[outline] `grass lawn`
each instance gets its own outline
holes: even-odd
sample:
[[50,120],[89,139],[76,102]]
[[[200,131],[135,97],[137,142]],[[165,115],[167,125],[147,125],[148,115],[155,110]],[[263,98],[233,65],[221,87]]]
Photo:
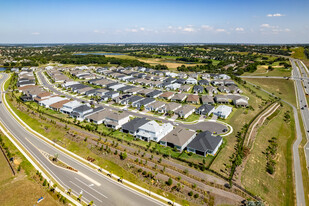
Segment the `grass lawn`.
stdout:
[[13,177],[12,172],[1,150],[0,152],[0,175],[1,173],[0,178],[0,185],[1,185],[8,180],[9,180]]
[[194,113],[192,114],[185,119],[179,118],[176,119],[184,122],[192,122],[198,120],[199,120],[200,116],[201,115],[198,115]]
[[301,59],[306,59],[306,57],[304,53],[304,48],[302,47],[296,47],[290,50],[292,50],[292,55],[290,55],[294,58]]
[[[246,89],[241,86],[239,87],[244,91],[244,95],[248,97],[249,97],[249,105],[251,105],[254,109],[254,111],[249,110],[245,108],[232,109],[234,110],[231,117],[224,121],[229,124],[233,127],[233,132],[229,136],[225,137],[226,141],[226,146],[222,148],[222,149],[214,161],[211,166],[211,170],[212,169],[227,177],[229,173],[228,173],[224,170],[226,169],[225,164],[229,164],[229,160],[230,156],[235,152],[234,147],[236,143],[236,139],[235,136],[238,131],[255,116],[258,112],[262,110],[261,106],[263,101],[259,98],[252,94]],[[269,99],[267,94],[247,84],[246,86],[250,88],[254,91],[260,96],[265,99]]]
[[292,80],[278,79],[269,79],[266,78],[262,79],[246,79],[246,81],[250,82],[270,92],[284,100],[285,100],[296,106],[296,98],[295,93],[294,84]]
[[4,90],[7,90],[10,84],[10,82],[12,78],[13,75],[11,75],[9,79],[5,82],[4,86]]
[[260,65],[256,68],[258,69],[254,72],[253,73],[247,72],[244,73],[243,76],[291,76],[291,68],[287,69],[286,69],[283,67],[277,66],[273,66],[273,70],[271,71],[269,71],[267,70],[268,66],[266,65]]
[[[292,109],[284,104],[284,107],[280,108],[280,113],[266,124],[260,127],[251,151],[248,157],[248,160],[242,173],[241,180],[246,189],[252,192],[253,194],[261,196],[270,205],[294,205],[294,189],[292,167],[292,146],[295,136],[295,125],[293,115],[291,115],[291,119],[290,123],[283,122],[285,111],[289,110],[292,114]],[[268,140],[272,137],[278,137],[278,149],[277,151],[275,171],[274,175],[269,175],[266,171],[266,156],[264,153],[269,144]]]

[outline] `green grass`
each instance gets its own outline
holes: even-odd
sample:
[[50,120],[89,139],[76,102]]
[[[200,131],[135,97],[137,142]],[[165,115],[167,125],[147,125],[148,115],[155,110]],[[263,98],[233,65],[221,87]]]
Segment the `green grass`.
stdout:
[[290,50],[292,50],[292,55],[290,55],[294,58],[301,59],[307,59],[304,53],[304,48],[302,47],[296,47]]
[[259,86],[269,92],[274,94],[282,99],[287,101],[295,106],[296,106],[296,98],[295,93],[294,84],[292,80],[278,79],[270,79],[265,78],[261,79],[246,79],[246,81],[250,82],[258,86]]
[[198,115],[194,113],[192,114],[185,119],[181,118],[178,118],[176,119],[184,122],[193,122],[199,120],[200,116],[201,115]]
[[[227,177],[229,173],[225,171],[226,167],[225,164],[229,164],[229,160],[230,156],[235,152],[234,147],[236,143],[236,139],[235,137],[236,133],[257,114],[262,110],[262,100],[249,92],[245,87],[239,86],[243,90],[245,96],[249,97],[249,104],[254,108],[254,112],[245,108],[233,109],[232,113],[228,119],[223,121],[229,124],[233,127],[233,132],[229,136],[225,137],[226,143],[225,148],[224,146],[213,162],[210,168]],[[248,84],[245,85],[253,90],[258,95],[267,100],[269,95],[259,90]]]
[[5,157],[2,152],[1,150],[0,153],[0,175],[1,173],[0,178],[0,185],[1,185],[9,179],[12,178],[13,175],[11,170]]
[[11,74],[10,78],[5,82],[4,87],[5,92],[8,88],[10,84],[11,78],[12,80],[13,75]]
[[[283,67],[276,67],[271,71],[267,71],[268,66],[266,65],[259,65],[256,71],[252,73],[248,72],[246,72],[241,76],[278,76],[287,77],[291,76],[291,68],[287,69],[286,69]],[[279,65],[279,62],[278,63]]]
[[[294,205],[294,190],[292,166],[292,145],[295,138],[295,125],[293,115],[290,123],[287,123],[283,121],[284,112],[288,110],[291,112],[293,111],[285,104],[284,107],[280,109],[280,113],[270,121],[267,125],[263,125],[259,130],[254,142],[253,147],[249,155],[248,160],[242,173],[241,180],[246,189],[257,195],[261,196],[270,205]],[[275,174],[271,176],[266,171],[266,156],[262,153],[265,152],[268,145],[268,140],[272,137],[278,137],[278,149],[276,158]]]

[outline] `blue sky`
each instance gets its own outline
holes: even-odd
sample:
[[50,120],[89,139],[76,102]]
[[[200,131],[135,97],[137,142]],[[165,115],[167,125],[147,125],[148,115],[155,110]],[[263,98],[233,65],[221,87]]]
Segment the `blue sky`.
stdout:
[[31,0],[24,1],[8,0],[0,0],[0,43],[95,43],[126,42],[130,43],[137,42],[175,42],[192,43],[196,42],[207,43],[309,43],[309,0],[304,0],[196,0],[162,0],[148,1],[132,0],[128,1],[120,0],[109,1],[99,0]]

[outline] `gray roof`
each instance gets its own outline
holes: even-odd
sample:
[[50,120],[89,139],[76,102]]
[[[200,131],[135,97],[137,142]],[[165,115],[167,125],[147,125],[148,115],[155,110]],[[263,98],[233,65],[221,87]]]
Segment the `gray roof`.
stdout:
[[200,106],[197,110],[199,112],[204,115],[209,113],[213,108],[214,110],[214,106],[208,104],[204,104]]
[[209,150],[215,150],[215,149],[218,145],[222,139],[222,137],[218,135],[219,136],[213,136],[211,132],[209,131],[205,131],[200,133],[189,143],[189,144],[187,147],[203,152],[207,152]]
[[155,90],[151,92],[146,94],[147,97],[154,97],[163,93],[163,92],[159,90]]
[[73,109],[74,112],[82,112],[87,111],[91,109],[92,109],[92,108],[86,105],[82,105]]
[[151,120],[147,120],[146,118],[136,118],[132,120],[122,126],[122,128],[123,130],[134,131],[134,132],[138,130],[139,127],[145,124]]
[[196,133],[196,132],[181,127],[177,127],[169,133],[164,137],[160,140],[162,141],[171,143],[178,146],[182,146],[187,143],[189,139],[193,137]]

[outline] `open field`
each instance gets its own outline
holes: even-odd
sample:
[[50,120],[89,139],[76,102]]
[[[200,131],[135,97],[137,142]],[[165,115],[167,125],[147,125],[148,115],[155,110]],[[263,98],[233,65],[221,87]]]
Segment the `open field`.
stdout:
[[259,65],[256,71],[252,73],[248,72],[246,72],[241,76],[291,76],[291,69],[286,69],[282,66],[272,66],[274,69],[272,71],[268,71],[268,66],[266,65]]
[[[238,131],[240,131],[242,127],[252,119],[257,114],[262,110],[262,104],[263,100],[250,93],[246,88],[240,87],[244,92],[245,96],[249,97],[249,105],[251,105],[254,109],[254,111],[249,110],[245,108],[240,108],[236,110],[234,107],[233,112],[231,117],[230,117],[226,120],[225,121],[233,127],[233,133],[226,137],[225,138],[227,142],[226,145],[220,152],[211,166],[211,170],[212,169],[218,172],[227,177],[228,177],[229,174],[226,169],[226,164],[229,164],[229,159],[234,152],[234,146],[236,143],[236,139],[235,137]],[[260,96],[264,99],[268,99],[268,95],[267,95],[254,87],[247,84],[246,86],[247,86],[257,93],[256,94]]]
[[0,153],[0,175],[1,173],[0,178],[0,185],[4,184],[7,180],[10,180],[13,176],[12,171],[9,166],[8,163],[5,158],[1,150]]
[[262,88],[287,101],[296,106],[296,100],[295,93],[294,84],[292,80],[278,79],[269,79],[265,78],[263,79],[246,79],[246,81],[250,82]]
[[[259,128],[255,141],[249,155],[243,173],[242,171],[241,181],[245,188],[255,194],[260,196],[270,204],[268,205],[294,205],[294,191],[292,167],[292,145],[295,138],[295,124],[292,114],[290,122],[284,122],[284,114],[286,111],[290,111],[290,115],[292,111],[285,103],[279,113],[268,122]],[[278,137],[278,151],[277,149],[275,172],[273,175],[269,175],[266,171],[266,163],[267,161],[265,153],[269,143],[268,141],[273,137]]]

